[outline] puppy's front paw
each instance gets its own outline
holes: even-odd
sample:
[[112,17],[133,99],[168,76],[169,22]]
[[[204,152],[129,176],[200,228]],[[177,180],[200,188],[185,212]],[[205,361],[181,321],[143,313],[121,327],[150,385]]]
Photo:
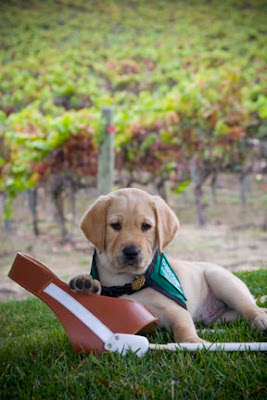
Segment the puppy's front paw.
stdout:
[[93,279],[91,275],[87,274],[85,275],[79,275],[71,279],[68,285],[72,291],[80,293],[91,294],[100,294],[101,292],[101,285],[99,281],[95,279]]
[[210,342],[200,338],[201,337],[195,336],[194,337],[190,336],[185,338],[181,341],[176,340],[177,343],[188,343],[205,344],[211,344]]
[[258,328],[258,329],[262,331],[266,331],[267,329],[267,309],[265,308],[259,308],[259,310],[258,314],[254,319],[252,322],[252,324]]

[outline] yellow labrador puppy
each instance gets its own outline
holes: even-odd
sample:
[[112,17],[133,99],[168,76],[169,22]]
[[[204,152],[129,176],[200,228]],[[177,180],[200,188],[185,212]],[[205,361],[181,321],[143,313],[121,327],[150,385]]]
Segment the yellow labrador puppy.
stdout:
[[81,227],[88,240],[95,246],[96,250],[93,260],[94,279],[91,275],[77,276],[70,281],[69,285],[72,290],[80,292],[102,294],[120,297],[130,297],[144,305],[158,317],[161,326],[172,329],[176,342],[203,342],[196,332],[194,322],[202,321],[206,324],[217,320],[232,321],[240,316],[261,330],[265,330],[267,326],[267,310],[257,306],[253,297],[246,285],[234,275],[220,266],[204,262],[191,262],[169,259],[162,255],[164,249],[174,238],[179,228],[179,222],[175,214],[159,196],[152,196],[141,190],[129,188],[120,190],[105,196],[101,196],[88,210],[82,220]]

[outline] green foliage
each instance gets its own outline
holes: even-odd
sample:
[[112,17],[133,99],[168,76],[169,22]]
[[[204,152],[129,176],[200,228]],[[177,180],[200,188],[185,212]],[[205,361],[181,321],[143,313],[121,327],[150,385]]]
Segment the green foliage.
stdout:
[[[11,198],[16,196],[17,193],[34,186],[39,183],[48,178],[51,173],[60,172],[63,170],[67,171],[71,169],[76,173],[82,173],[78,170],[82,167],[84,174],[89,175],[85,168],[90,169],[90,161],[97,162],[96,151],[97,144],[96,142],[98,134],[94,134],[95,129],[99,131],[98,127],[100,123],[99,116],[94,117],[88,110],[72,111],[66,112],[62,116],[54,117],[44,114],[30,106],[20,112],[10,115],[5,122],[5,132],[4,139],[10,149],[8,162],[2,169],[2,190],[6,191]],[[91,175],[96,176],[96,165],[94,165]],[[59,155],[65,153],[64,159]]]
[[[145,2],[138,0],[133,2],[113,0],[103,3],[76,1],[45,2],[33,0],[27,5],[17,0],[0,4],[0,57],[2,62],[0,72],[0,142],[4,141],[6,150],[0,157],[0,189],[11,196],[40,182],[40,178],[34,172],[33,164],[38,164],[47,157],[52,160],[58,148],[72,149],[68,142],[91,129],[94,145],[101,141],[102,124],[99,120],[101,107],[111,105],[115,107],[116,145],[121,155],[118,165],[124,170],[141,169],[154,177],[164,173],[166,179],[173,179],[173,167],[166,172],[165,164],[176,163],[176,180],[188,178],[181,170],[186,170],[188,161],[193,153],[202,161],[224,165],[243,163],[247,153],[241,142],[248,136],[262,138],[266,132],[262,127],[266,112],[266,98],[264,89],[265,47],[265,31],[264,2],[258,0],[245,2],[240,0],[179,2],[157,0]],[[257,124],[257,129],[247,129]],[[73,173],[77,172],[72,164]]]

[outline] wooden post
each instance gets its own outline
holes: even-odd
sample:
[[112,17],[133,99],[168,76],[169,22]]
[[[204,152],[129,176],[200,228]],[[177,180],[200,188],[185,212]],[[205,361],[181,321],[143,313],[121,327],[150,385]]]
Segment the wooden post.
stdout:
[[30,189],[28,191],[28,203],[30,211],[31,211],[32,217],[33,231],[35,236],[38,236],[39,234],[38,219],[38,213],[37,209],[38,203],[38,187],[34,187],[36,188]]
[[106,194],[112,191],[113,187],[114,175],[114,127],[112,122],[113,120],[113,107],[103,107],[101,113],[103,121],[103,127],[104,131],[103,136],[103,140],[101,144],[99,157],[98,158],[98,173],[97,184],[98,194],[101,195]]
[[206,221],[204,214],[203,198],[202,185],[204,181],[203,177],[201,175],[201,168],[197,164],[195,157],[193,156],[190,160],[190,169],[193,185],[196,212],[197,216],[197,225],[201,227],[201,226],[205,225]]
[[11,214],[12,206],[11,201],[4,192],[3,195],[3,206],[4,224],[4,230],[6,233],[10,233],[12,229],[12,225]]

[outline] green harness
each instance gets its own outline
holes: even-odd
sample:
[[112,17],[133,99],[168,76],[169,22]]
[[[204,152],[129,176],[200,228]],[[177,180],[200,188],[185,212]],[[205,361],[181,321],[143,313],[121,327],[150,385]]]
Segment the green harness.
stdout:
[[[110,297],[119,297],[124,294],[130,295],[146,288],[150,287],[161,293],[174,301],[187,310],[186,302],[187,300],[185,296],[181,285],[179,279],[173,270],[164,253],[162,253],[160,257],[157,250],[153,259],[153,260],[144,274],[137,276],[135,280],[131,283],[126,284],[122,286],[114,286],[108,287],[102,286],[101,294]],[[99,280],[96,259],[96,251],[93,256],[91,272],[92,277]]]

